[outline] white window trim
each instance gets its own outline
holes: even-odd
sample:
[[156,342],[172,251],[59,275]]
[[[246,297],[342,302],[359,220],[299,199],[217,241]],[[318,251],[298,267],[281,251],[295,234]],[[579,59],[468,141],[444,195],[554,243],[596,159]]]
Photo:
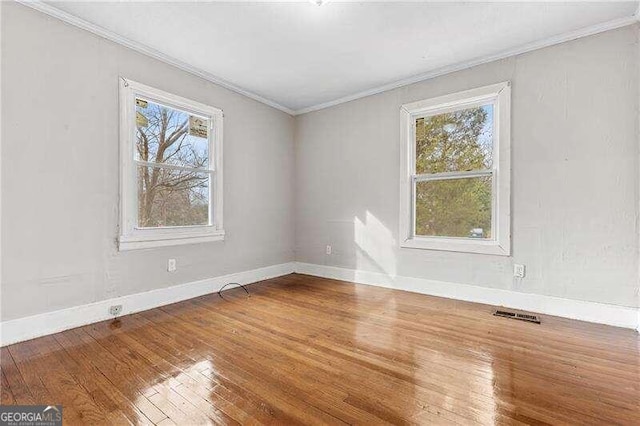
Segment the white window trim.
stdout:
[[[118,243],[119,251],[224,240],[223,214],[223,110],[197,102],[124,78],[120,78],[120,226]],[[188,226],[153,228],[137,228],[137,167],[134,161],[135,145],[135,125],[132,121],[135,116],[135,96],[139,96],[187,111],[210,117],[214,126],[209,138],[209,160],[211,177],[209,187],[210,195],[209,212],[210,224],[201,226]]]
[[[507,256],[511,255],[511,177],[510,162],[511,158],[510,143],[510,82],[504,82],[492,85],[402,105],[401,110],[401,165],[400,188],[400,247],[409,248],[464,252]],[[489,240],[462,238],[416,236],[414,230],[414,196],[413,183],[415,171],[414,157],[415,129],[415,118],[439,114],[487,103],[494,103],[494,125],[492,211],[492,229],[493,239]]]

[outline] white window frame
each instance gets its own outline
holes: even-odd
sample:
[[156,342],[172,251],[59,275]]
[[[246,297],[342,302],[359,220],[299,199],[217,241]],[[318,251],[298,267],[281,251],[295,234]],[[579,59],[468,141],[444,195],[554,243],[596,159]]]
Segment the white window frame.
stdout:
[[[511,157],[510,144],[510,81],[496,84],[407,104],[401,106],[401,165],[400,188],[400,247],[407,248],[438,250],[509,256],[511,252],[511,226],[510,161]],[[492,104],[494,109],[493,150],[493,164],[492,169],[484,171],[438,173],[430,175],[417,175],[415,164],[415,119],[479,106]],[[417,181],[433,180],[492,175],[492,239],[481,239],[415,235],[415,185]]]
[[[125,78],[120,78],[120,212],[119,251],[224,240],[223,213],[223,110],[184,98]],[[135,97],[141,97],[163,105],[210,118],[211,128],[209,135],[209,168],[202,171],[210,173],[209,188],[209,225],[175,226],[152,228],[138,228],[137,166],[144,163],[135,160],[136,132],[135,114],[136,110]]]

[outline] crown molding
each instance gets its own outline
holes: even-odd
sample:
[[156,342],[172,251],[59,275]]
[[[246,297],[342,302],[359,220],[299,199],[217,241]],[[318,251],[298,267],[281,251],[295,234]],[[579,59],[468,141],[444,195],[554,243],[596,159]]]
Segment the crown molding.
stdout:
[[131,40],[95,24],[63,11],[55,7],[40,0],[16,0],[18,3],[38,11],[116,43],[163,62],[215,84],[291,115],[296,114],[293,110],[278,103],[246,90],[214,75],[143,44]]
[[451,73],[547,47],[637,23],[640,19],[640,4],[633,15],[612,20],[548,38],[503,51],[496,54],[488,55],[433,70],[336,99],[296,110],[288,108],[276,102],[239,87],[205,71],[156,50],[143,44],[130,40],[102,27],[63,11],[40,0],[16,0],[17,2],[77,27],[151,57],[176,67],[215,84],[294,116],[304,114],[338,105]]
[[586,27],[570,32],[558,35],[503,51],[499,53],[480,57],[430,71],[390,83],[369,89],[330,101],[293,111],[295,115],[300,115],[345,103],[405,86],[491,62],[522,54],[547,47],[627,26],[636,23],[640,20],[640,6],[632,16],[624,17]]

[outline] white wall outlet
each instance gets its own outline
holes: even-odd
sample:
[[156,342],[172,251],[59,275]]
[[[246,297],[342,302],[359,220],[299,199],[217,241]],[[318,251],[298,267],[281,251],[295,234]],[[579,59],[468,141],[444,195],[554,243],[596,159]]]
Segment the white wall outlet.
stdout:
[[112,316],[116,317],[120,315],[122,312],[122,305],[114,305],[109,307],[109,314]]
[[175,272],[177,268],[177,264],[176,259],[168,259],[167,266],[167,271],[170,272]]
[[513,273],[514,277],[519,278],[524,278],[526,273],[526,269],[525,265],[521,264],[514,264],[514,269]]
[[327,245],[326,248],[326,253],[327,255],[331,255],[332,251],[332,247],[331,245]]

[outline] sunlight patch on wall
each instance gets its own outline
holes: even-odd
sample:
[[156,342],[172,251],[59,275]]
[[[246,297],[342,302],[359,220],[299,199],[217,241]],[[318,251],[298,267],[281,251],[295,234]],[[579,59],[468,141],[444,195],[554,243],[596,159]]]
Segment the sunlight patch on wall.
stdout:
[[397,263],[396,254],[394,250],[396,243],[391,231],[378,219],[371,212],[366,211],[364,221],[357,217],[354,218],[354,241],[359,249],[357,253],[356,269],[370,269],[370,265],[374,264],[376,268],[387,275],[394,276],[397,274]]

